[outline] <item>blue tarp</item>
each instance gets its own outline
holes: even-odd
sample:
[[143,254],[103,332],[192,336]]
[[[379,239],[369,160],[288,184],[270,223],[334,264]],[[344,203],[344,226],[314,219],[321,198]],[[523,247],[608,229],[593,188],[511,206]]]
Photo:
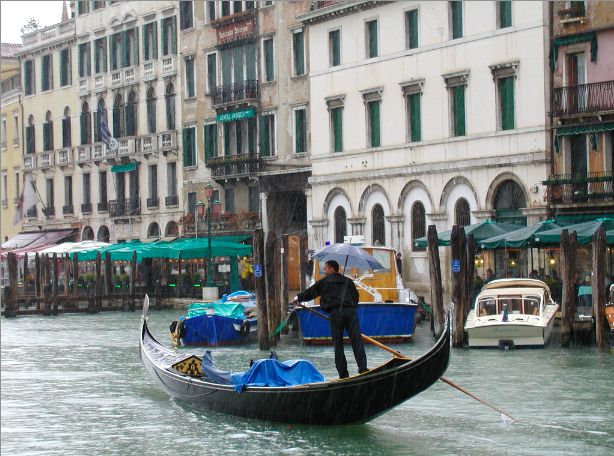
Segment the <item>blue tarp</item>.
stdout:
[[241,392],[244,386],[272,387],[295,386],[310,383],[326,381],[325,377],[307,360],[290,360],[282,362],[275,359],[261,359],[254,362],[249,371],[244,373],[231,372],[231,376],[233,387],[237,392]]

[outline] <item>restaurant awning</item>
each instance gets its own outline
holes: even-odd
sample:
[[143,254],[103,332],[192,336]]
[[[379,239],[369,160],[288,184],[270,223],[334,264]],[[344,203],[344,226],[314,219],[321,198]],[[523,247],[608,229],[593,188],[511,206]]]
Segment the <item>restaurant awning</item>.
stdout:
[[560,228],[566,224],[564,224],[553,220],[549,220],[533,225],[513,231],[502,234],[479,242],[479,246],[483,249],[506,248],[520,248],[532,244],[534,239],[533,235],[536,233],[552,229]]
[[45,244],[48,245],[52,245],[72,235],[76,232],[76,229],[71,229],[67,230],[44,230],[33,232],[24,232],[18,234],[3,244],[2,245],[2,249],[4,250],[27,247],[27,246],[32,247]]
[[[473,234],[476,243],[486,239],[512,231],[519,229],[524,227],[517,225],[489,221],[482,222],[470,225],[464,227],[465,234]],[[450,246],[451,229],[440,233],[438,233],[438,246]],[[414,240],[414,246],[421,247],[428,247],[427,236]]]
[[541,243],[560,243],[562,231],[563,229],[567,229],[569,233],[576,231],[577,239],[578,244],[588,244],[592,242],[594,233],[603,225],[607,231],[614,230],[614,219],[610,218],[603,218],[595,221],[582,223],[574,225],[570,225],[565,227],[541,232],[534,235],[535,241]]

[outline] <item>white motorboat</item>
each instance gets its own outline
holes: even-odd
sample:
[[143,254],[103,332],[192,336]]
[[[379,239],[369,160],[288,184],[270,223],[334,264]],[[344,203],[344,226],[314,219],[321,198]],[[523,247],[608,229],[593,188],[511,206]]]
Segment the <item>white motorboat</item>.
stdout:
[[468,332],[469,348],[543,348],[549,343],[555,320],[555,314],[559,306],[552,299],[549,287],[543,281],[532,279],[519,278],[494,280],[486,284],[476,298],[475,307],[468,315],[465,330]]

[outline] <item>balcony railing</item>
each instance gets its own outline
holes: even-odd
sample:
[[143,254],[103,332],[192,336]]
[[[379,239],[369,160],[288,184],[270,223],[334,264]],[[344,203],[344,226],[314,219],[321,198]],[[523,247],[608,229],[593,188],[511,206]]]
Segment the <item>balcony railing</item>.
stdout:
[[27,171],[36,169],[36,155],[34,154],[30,154],[22,156],[23,162],[23,167],[24,171]]
[[258,80],[247,80],[229,84],[215,87],[207,95],[212,98],[212,105],[217,105],[242,101],[258,98]]
[[111,217],[122,217],[135,216],[140,215],[140,198],[127,198],[129,199],[117,200],[113,200],[108,202],[109,213]]
[[57,152],[57,164],[60,166],[64,166],[73,164],[73,152],[72,148],[65,148],[63,149],[59,149]]
[[165,206],[169,207],[170,206],[178,206],[179,204],[179,200],[177,195],[173,196],[171,196],[165,197]]
[[552,99],[552,115],[556,117],[583,114],[594,114],[602,112],[614,110],[614,80],[603,82],[586,84],[557,88],[553,88]]
[[136,72],[135,68],[128,68],[124,70],[124,83],[127,84],[132,84],[136,82]]
[[82,79],[78,81],[78,92],[80,93],[84,93],[88,91],[88,79]]
[[175,72],[175,59],[172,57],[163,57],[162,60],[162,75],[166,75],[171,74]]
[[73,215],[74,213],[74,206],[72,205],[66,205],[68,206],[63,206],[63,215]]
[[261,160],[259,155],[240,154],[242,155],[235,155],[212,158],[207,161],[206,166],[211,169],[212,176],[217,177],[231,176],[256,173],[260,171],[261,165]]
[[77,149],[77,160],[75,160],[79,163],[83,163],[86,162],[90,160],[91,152],[91,147],[86,145],[87,146],[79,146]]
[[54,156],[53,152],[41,152],[43,153],[39,153],[39,168],[49,168],[53,166],[54,166]]
[[111,86],[113,86],[113,87],[121,85],[121,75],[120,71],[116,71],[116,72],[111,73]]
[[88,214],[93,212],[93,207],[92,203],[82,203],[81,206],[81,212],[84,214]]
[[541,182],[547,187],[544,198],[547,202],[555,204],[559,203],[579,203],[610,202],[614,201],[614,174],[611,170],[606,172],[594,172],[583,174],[573,174],[553,175],[546,181]]
[[118,155],[130,155],[135,153],[136,151],[135,143],[135,139],[133,138],[120,138],[119,141]]
[[159,197],[154,197],[156,198],[148,198],[147,201],[147,208],[155,208],[159,207]]
[[109,203],[106,201],[104,202],[100,202],[97,204],[97,208],[98,212],[107,212],[108,210]]
[[42,209],[44,215],[48,217],[55,216],[55,207],[46,207]]
[[94,89],[97,90],[102,90],[106,88],[105,81],[105,75],[103,74],[104,75],[99,75],[95,76],[94,81]]
[[155,69],[156,69],[155,63],[157,63],[154,61],[148,61],[150,62],[145,62],[143,65],[143,79],[147,79],[154,78],[156,75]]
[[158,135],[154,133],[153,134],[145,135],[141,137],[141,149],[144,154],[153,153],[158,151]]
[[259,226],[261,221],[261,217],[259,212],[247,211],[249,212],[243,212],[239,214],[229,213],[214,214],[212,222],[212,230],[217,231],[252,230]]
[[172,149],[177,147],[176,130],[171,131],[163,132],[159,134],[159,150],[165,150]]

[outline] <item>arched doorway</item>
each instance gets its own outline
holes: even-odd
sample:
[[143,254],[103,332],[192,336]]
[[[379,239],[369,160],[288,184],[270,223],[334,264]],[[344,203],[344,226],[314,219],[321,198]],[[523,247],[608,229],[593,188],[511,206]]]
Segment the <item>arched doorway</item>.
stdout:
[[335,209],[334,216],[334,223],[335,243],[344,243],[344,238],[347,234],[347,222],[345,209],[341,206],[339,206]]
[[98,231],[97,240],[104,242],[110,242],[110,233],[108,228],[104,225],[100,227]]
[[83,230],[82,232],[81,239],[82,241],[89,240],[93,240],[95,239],[93,230],[90,226],[86,226]]

